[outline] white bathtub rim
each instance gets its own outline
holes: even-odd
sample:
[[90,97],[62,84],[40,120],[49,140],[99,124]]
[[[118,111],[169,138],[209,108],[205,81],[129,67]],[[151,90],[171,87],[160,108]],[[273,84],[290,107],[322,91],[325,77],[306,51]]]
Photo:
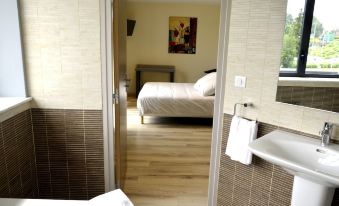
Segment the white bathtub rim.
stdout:
[[134,206],[134,205],[122,190],[118,189],[117,189],[106,193],[105,193],[89,200],[63,200],[41,199],[22,199],[4,198],[0,198],[0,205],[13,206],[61,206],[59,205],[66,206]]
[[[31,97],[0,97],[0,114],[12,109],[16,107],[26,103],[32,101],[33,98]],[[7,100],[12,100],[13,102],[9,104],[9,105],[4,108],[2,108],[1,103],[2,100],[6,101]]]
[[88,206],[90,205],[89,201],[77,200],[60,200],[40,199],[24,199],[4,198],[0,198],[0,205],[13,206],[58,206],[62,205],[63,206]]
[[12,99],[17,100],[12,103],[8,104],[7,106],[0,110],[0,122],[2,122],[18,114],[31,108],[31,102],[33,98],[31,97],[23,97],[19,98],[15,97],[0,97],[0,105],[1,103],[1,99],[7,99],[5,100]]

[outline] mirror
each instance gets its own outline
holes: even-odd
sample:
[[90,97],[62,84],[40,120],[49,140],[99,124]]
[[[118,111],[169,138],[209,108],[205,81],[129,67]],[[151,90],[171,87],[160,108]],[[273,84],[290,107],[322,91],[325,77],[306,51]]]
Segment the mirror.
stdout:
[[339,112],[339,20],[339,14],[336,10],[339,6],[339,0],[288,0],[282,52],[281,53],[281,62],[280,73],[276,97],[276,101],[315,108],[335,112]]

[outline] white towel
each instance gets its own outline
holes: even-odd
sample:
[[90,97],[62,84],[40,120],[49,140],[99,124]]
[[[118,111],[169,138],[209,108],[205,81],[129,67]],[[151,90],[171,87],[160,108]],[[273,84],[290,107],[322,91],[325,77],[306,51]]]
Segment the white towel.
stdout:
[[226,154],[231,157],[232,160],[238,161],[242,163],[247,165],[251,164],[252,160],[252,153],[249,151],[248,146],[249,143],[256,139],[257,135],[257,133],[258,125],[256,121],[253,121],[247,120],[237,116],[233,116],[232,120],[226,150]]

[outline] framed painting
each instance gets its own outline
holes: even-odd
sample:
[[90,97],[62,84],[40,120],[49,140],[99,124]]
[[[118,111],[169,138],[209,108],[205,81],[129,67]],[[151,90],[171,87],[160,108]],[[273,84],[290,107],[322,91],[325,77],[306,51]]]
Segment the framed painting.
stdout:
[[197,18],[187,17],[169,17],[169,35],[168,52],[171,53],[193,54],[197,53],[196,52],[196,45],[197,23]]

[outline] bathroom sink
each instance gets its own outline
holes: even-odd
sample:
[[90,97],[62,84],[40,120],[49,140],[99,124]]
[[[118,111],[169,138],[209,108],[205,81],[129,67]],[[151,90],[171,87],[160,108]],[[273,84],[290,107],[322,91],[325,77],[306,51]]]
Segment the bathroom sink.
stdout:
[[268,161],[284,168],[290,173],[312,179],[313,181],[330,186],[337,187],[339,186],[339,145],[334,144],[324,147],[320,146],[320,140],[315,139],[278,130],[277,130],[256,140],[249,145],[250,150],[256,155]]
[[[283,131],[277,130],[256,140],[249,144],[249,148],[252,153],[272,163],[280,166],[294,176],[294,182],[292,200],[291,205],[295,206],[304,205],[330,205],[332,200],[335,187],[339,187],[339,145],[331,144],[325,147],[322,147],[319,140]],[[299,197],[303,194],[308,195],[304,197]],[[316,199],[315,201],[312,196]]]

